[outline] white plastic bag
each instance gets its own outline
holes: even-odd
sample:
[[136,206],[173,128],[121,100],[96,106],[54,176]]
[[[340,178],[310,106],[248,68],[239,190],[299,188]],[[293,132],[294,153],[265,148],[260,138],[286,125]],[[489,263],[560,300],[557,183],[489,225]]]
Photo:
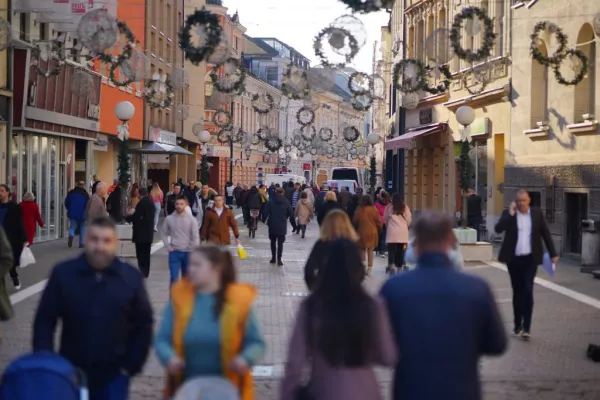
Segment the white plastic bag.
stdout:
[[20,267],[23,268],[36,262],[35,258],[32,252],[29,247],[28,248],[27,246],[23,248],[20,258]]

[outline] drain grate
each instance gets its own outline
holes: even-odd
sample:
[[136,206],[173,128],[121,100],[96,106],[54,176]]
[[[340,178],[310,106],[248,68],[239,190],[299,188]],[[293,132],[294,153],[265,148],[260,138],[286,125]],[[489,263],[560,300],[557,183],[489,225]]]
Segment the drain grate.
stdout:
[[252,368],[252,376],[255,377],[272,377],[274,374],[274,367],[272,366],[257,365]]
[[286,297],[307,297],[309,294],[310,293],[302,292],[284,292],[282,295]]

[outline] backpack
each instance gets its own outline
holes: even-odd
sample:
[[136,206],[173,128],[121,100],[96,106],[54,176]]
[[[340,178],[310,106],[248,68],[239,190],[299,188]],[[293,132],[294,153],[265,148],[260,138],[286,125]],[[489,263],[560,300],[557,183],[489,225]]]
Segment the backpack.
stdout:
[[51,397],[63,400],[88,400],[85,375],[64,358],[58,355],[47,352],[37,352],[18,358],[9,364],[2,376],[0,382],[0,400],[38,400],[48,398],[48,394],[52,393]]

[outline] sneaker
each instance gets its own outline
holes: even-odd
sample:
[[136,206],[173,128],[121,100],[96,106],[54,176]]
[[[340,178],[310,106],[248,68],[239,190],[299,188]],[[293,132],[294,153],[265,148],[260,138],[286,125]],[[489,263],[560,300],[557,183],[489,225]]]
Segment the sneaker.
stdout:
[[71,248],[73,243],[73,237],[69,237],[68,240],[68,247]]
[[276,260],[274,259],[272,259],[268,262],[271,264],[275,264],[276,262]]
[[387,256],[386,254],[382,252],[382,253],[379,254],[379,257],[384,258],[388,257]]
[[20,281],[18,277],[13,277],[12,279],[15,290],[19,290],[21,287]]
[[518,329],[516,329],[511,332],[511,337],[521,337],[522,335],[522,330]]
[[524,341],[529,341],[531,339],[531,335],[528,331],[524,331],[521,336],[522,337]]
[[282,261],[283,260],[278,260],[277,264],[280,268],[281,267],[284,265]]

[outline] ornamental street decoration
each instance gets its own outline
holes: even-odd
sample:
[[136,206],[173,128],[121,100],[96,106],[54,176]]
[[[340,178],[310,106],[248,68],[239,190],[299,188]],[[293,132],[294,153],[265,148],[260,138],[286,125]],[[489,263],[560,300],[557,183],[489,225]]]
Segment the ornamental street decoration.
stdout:
[[[473,63],[483,60],[490,56],[494,45],[496,36],[493,29],[493,21],[490,19],[485,10],[475,7],[466,7],[459,13],[455,15],[453,24],[451,29],[450,42],[455,55],[461,59]],[[478,26],[483,22],[484,36],[481,47],[476,50],[464,49],[461,44],[462,37],[461,32],[464,26],[469,34],[473,36],[478,33],[480,28]]]
[[183,29],[179,34],[179,44],[183,51],[186,59],[196,66],[203,61],[212,55],[219,44],[221,40],[222,30],[218,16],[208,11],[204,7],[200,10],[196,10],[194,13],[187,16]]

